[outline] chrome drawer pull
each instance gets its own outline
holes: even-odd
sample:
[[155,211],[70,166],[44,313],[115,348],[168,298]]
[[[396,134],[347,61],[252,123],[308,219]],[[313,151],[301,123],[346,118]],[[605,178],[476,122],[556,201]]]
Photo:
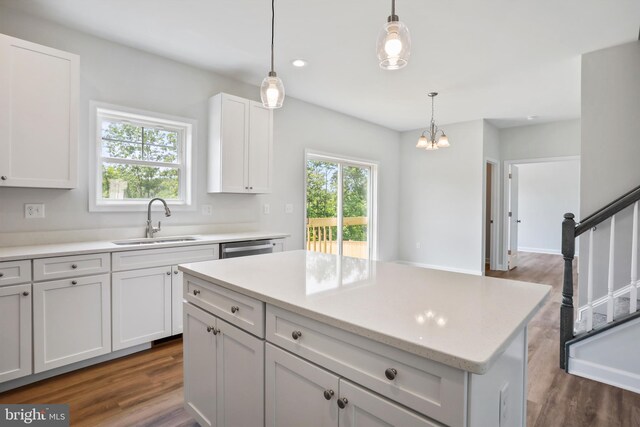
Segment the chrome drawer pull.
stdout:
[[76,269],[77,268],[77,264],[72,264],[71,267],[72,269]]
[[302,335],[302,332],[300,331],[293,331],[291,335],[294,340],[298,340]]
[[24,296],[28,296],[30,293],[27,291],[25,291],[21,294]]
[[334,391],[330,389],[329,390],[325,390],[323,394],[324,394],[324,398],[327,400],[331,400],[334,395]]
[[196,296],[200,294],[200,290],[194,289],[193,291],[193,295]]
[[232,306],[231,308],[231,312],[234,314],[240,310],[241,309],[237,306]]

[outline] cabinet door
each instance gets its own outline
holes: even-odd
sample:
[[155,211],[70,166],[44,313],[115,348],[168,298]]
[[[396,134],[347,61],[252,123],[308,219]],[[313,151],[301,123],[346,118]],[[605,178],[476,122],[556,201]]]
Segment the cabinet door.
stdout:
[[0,34],[0,36],[0,186],[52,188],[75,188],[77,184],[78,108],[79,56]]
[[265,108],[259,103],[251,101],[250,105],[249,126],[248,172],[248,179],[249,191],[253,193],[267,193],[271,192],[272,167],[272,110]]
[[32,325],[31,310],[31,284],[13,286],[0,287],[0,383],[31,374],[32,354],[32,338],[31,329]]
[[340,427],[387,427],[391,426],[402,427],[438,427],[442,425],[414,413],[402,407],[395,403],[343,379],[340,379],[340,394],[339,398],[345,402],[344,408],[339,409],[339,423]]
[[218,366],[217,383],[218,405],[218,426],[232,427],[237,426],[264,426],[264,341],[253,336],[220,319],[217,319],[218,335],[218,355],[217,360]]
[[271,427],[282,426],[303,426],[312,424],[319,427],[336,427],[338,423],[338,409],[336,402],[339,384],[338,377],[287,352],[267,343],[265,353],[265,426]]
[[216,398],[217,374],[217,338],[212,332],[216,325],[216,318],[192,305],[184,304],[184,336],[183,340],[184,350],[184,405],[187,412],[202,426],[215,426],[217,421],[218,404]]
[[172,269],[173,272],[172,277],[172,319],[172,335],[183,333],[183,304],[184,300],[183,295],[183,273],[178,270],[177,266],[173,266]]
[[166,337],[171,335],[171,292],[172,294],[171,283],[172,268],[169,266],[114,273],[112,275],[113,300],[112,304],[113,318],[113,347],[114,351]]
[[249,101],[241,98],[231,96],[224,94],[222,97],[222,103],[220,140],[221,155],[220,168],[222,188],[222,192],[243,193],[248,191],[248,182],[245,164],[246,164],[247,154],[249,115]]
[[33,285],[34,372],[40,372],[111,352],[111,323],[109,274],[101,275],[38,283]]

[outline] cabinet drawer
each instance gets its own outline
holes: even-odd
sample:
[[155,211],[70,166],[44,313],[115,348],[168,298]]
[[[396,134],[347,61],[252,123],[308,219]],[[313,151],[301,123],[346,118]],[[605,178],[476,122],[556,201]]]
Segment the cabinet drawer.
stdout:
[[[266,317],[266,340],[279,346],[406,406],[452,427],[460,427],[465,426],[467,377],[465,372],[397,349],[284,310],[268,305]],[[390,380],[386,376],[389,369],[395,370],[394,379]],[[297,339],[293,339],[293,331],[302,333]]]
[[177,247],[154,249],[148,249],[120,252],[113,252],[112,257],[113,271],[120,271],[180,264],[180,263],[195,262],[218,259],[219,257],[219,244],[212,244],[210,245],[196,245],[185,247]]
[[31,282],[31,261],[27,260],[17,261],[0,262],[0,286],[10,285]]
[[58,279],[81,276],[108,273],[110,269],[110,261],[108,253],[101,253],[97,254],[88,254],[82,255],[61,257],[38,259],[34,260],[34,281],[38,281]]
[[224,288],[185,274],[183,281],[184,298],[189,302],[219,317],[236,326],[261,338],[264,338],[264,320],[265,304],[255,299]]

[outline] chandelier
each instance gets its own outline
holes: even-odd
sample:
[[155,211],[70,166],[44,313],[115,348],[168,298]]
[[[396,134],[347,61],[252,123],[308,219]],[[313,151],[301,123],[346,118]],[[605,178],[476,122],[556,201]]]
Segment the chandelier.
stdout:
[[[436,92],[432,92],[427,95],[431,98],[432,104],[432,112],[430,125],[428,129],[422,132],[422,133],[418,140],[416,147],[417,148],[429,150],[436,150],[440,148],[445,148],[450,146],[448,139],[444,131],[438,128],[434,120],[434,98],[439,94]],[[441,134],[438,139],[438,133]]]

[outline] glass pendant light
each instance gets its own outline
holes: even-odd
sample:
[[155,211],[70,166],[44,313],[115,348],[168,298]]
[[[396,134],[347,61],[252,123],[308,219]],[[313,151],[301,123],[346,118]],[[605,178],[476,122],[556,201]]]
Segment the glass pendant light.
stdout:
[[267,76],[262,82],[260,90],[261,99],[262,103],[265,108],[273,109],[282,107],[285,95],[284,85],[274,70],[274,35],[275,13],[275,0],[272,0],[271,40],[271,68]]
[[[421,149],[423,148],[429,151],[450,147],[448,137],[443,130],[439,129],[434,120],[434,98],[439,94],[436,92],[432,92],[427,95],[431,98],[432,104],[432,111],[430,124],[428,130],[423,131],[415,147]],[[440,135],[438,139],[438,134]]]
[[405,24],[399,21],[399,17],[395,14],[395,0],[392,0],[392,14],[388,17],[388,21],[383,27],[379,35],[377,42],[377,53],[380,67],[387,70],[394,70],[402,68],[407,65],[410,54],[411,41],[408,28]]

